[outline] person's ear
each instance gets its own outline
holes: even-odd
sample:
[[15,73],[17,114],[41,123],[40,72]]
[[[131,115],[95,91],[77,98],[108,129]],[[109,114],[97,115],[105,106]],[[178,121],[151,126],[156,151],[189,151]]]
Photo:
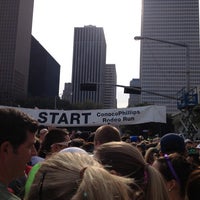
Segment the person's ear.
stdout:
[[51,145],[51,152],[54,153],[60,151],[60,146],[59,145],[55,143],[56,144]]
[[95,140],[94,143],[95,151],[101,144],[99,141]]
[[0,146],[0,153],[3,154],[7,154],[12,150],[13,150],[12,146],[9,141],[7,141],[3,142]]
[[176,181],[173,179],[169,181],[167,181],[167,188],[170,193],[173,189],[174,189],[176,185]]

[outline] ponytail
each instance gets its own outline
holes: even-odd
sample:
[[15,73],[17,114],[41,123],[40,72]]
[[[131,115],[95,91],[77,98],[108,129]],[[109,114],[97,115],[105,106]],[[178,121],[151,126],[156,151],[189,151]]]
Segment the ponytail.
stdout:
[[127,200],[132,199],[132,191],[129,185],[132,184],[133,180],[131,179],[121,177],[114,175],[111,174],[104,169],[100,167],[94,166],[90,166],[83,168],[80,172],[81,181],[76,193],[72,198],[72,200],[78,199],[81,200],[87,199],[90,200],[103,200],[101,199],[112,200],[116,199]]

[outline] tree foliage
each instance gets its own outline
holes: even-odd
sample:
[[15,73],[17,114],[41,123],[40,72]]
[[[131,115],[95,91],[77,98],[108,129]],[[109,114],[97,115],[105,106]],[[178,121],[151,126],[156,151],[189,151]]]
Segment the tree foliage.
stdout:
[[48,109],[67,110],[84,110],[95,109],[99,109],[103,108],[103,106],[92,102],[87,102],[79,104],[71,104],[69,101],[63,100],[58,97],[29,97],[24,100],[18,100],[16,103],[16,105],[21,107],[28,108],[36,108],[36,107],[40,109]]

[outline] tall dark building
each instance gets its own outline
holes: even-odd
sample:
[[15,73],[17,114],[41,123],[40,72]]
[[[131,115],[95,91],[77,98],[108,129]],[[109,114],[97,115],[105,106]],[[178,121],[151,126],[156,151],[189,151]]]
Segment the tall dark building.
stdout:
[[[142,36],[162,40],[184,44],[188,46],[189,50],[189,59],[187,58],[186,52],[186,48],[176,45],[172,45],[147,39],[141,41],[141,49],[140,72],[141,86],[143,90],[155,92],[169,96],[176,97],[178,91],[187,86],[187,79],[190,78],[190,86],[191,88],[200,84],[200,64],[199,35],[199,0],[143,0],[143,9],[141,33]],[[169,113],[177,112],[177,104],[176,100],[171,99],[150,94],[151,93],[142,92],[141,101],[144,102],[160,105],[166,105]],[[187,63],[189,61],[189,71],[187,68]]]
[[29,96],[36,97],[54,97],[58,96],[59,92],[60,69],[60,65],[57,62],[45,49],[32,35],[32,37],[30,59],[29,81],[28,88],[28,92]]
[[98,85],[96,91],[80,91],[80,83],[93,82],[100,83],[104,83],[104,77],[106,58],[106,43],[103,28],[99,28],[94,26],[86,26],[74,29],[74,38],[73,57],[72,80],[72,103],[76,104],[77,103],[91,102],[102,105],[104,104],[104,85]]
[[33,0],[2,0],[0,3],[0,104],[15,105],[16,100],[26,98],[27,94],[28,83],[29,63],[30,50],[31,40],[32,18],[33,14]]
[[[141,103],[141,94],[130,94],[128,102],[128,106],[131,107],[132,107]],[[132,79],[130,82],[130,86],[132,87],[136,87],[140,88],[140,79]]]

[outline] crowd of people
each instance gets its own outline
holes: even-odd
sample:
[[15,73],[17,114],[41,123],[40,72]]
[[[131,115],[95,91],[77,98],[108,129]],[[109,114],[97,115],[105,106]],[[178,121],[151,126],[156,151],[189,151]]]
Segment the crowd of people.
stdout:
[[109,124],[98,127],[96,131],[92,133],[86,132],[70,132],[66,129],[62,128],[44,127],[39,126],[38,122],[26,114],[13,108],[0,108],[0,200],[90,200],[196,200],[200,199],[200,146],[198,142],[186,139],[175,133],[170,133],[166,134],[160,138],[156,138],[150,141],[140,136],[123,136],[115,126]]

